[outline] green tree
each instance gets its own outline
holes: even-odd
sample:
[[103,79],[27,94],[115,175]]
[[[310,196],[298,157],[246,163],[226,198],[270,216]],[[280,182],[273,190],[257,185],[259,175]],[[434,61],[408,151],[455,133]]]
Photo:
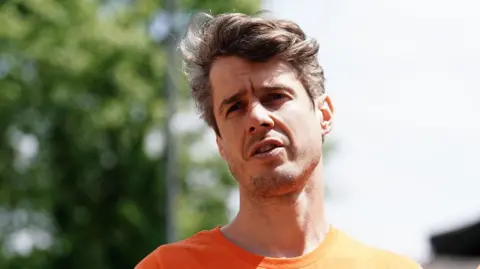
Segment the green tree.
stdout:
[[[34,268],[55,269],[78,268],[111,269],[132,268],[144,256],[166,240],[164,222],[165,218],[164,197],[165,155],[158,138],[162,138],[166,117],[165,106],[166,42],[153,39],[149,33],[149,26],[163,6],[162,1],[144,0],[139,1],[31,0],[2,0],[0,7],[0,269]],[[181,237],[186,237],[197,231],[228,221],[224,201],[233,182],[224,166],[219,166],[215,157],[201,161],[193,160],[188,150],[202,137],[204,129],[179,134],[181,192],[178,213]],[[191,0],[182,2],[182,10],[210,10],[214,13],[228,11],[255,12],[259,3],[253,0]],[[215,184],[195,184],[188,180],[189,171],[204,173],[218,170]],[[32,251],[22,253],[15,250],[15,243],[26,234],[27,239],[37,243]]]

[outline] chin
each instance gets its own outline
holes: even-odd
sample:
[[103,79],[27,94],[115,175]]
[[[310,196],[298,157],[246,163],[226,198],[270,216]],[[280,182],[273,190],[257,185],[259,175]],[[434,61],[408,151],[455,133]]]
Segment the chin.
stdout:
[[291,193],[296,193],[302,190],[305,184],[306,180],[301,170],[303,170],[296,167],[286,167],[284,165],[276,167],[272,170],[258,174],[252,177],[252,182],[256,193],[261,194],[261,196],[266,197],[280,196],[285,195]]

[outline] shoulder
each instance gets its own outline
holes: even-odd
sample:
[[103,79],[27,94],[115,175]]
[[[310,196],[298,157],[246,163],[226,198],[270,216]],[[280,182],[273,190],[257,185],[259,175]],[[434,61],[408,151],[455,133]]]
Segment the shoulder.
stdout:
[[[189,256],[185,254],[188,253],[187,248],[183,247],[184,241],[176,243],[170,244],[166,244],[158,247],[139,262],[135,268],[136,269],[160,269],[177,268],[181,268],[183,263],[188,263]],[[182,257],[182,259],[179,258]]]
[[140,261],[134,269],[168,269],[173,268],[177,269],[186,268],[193,268],[200,263],[203,258],[212,258],[208,256],[214,255],[215,246],[214,230],[210,231],[202,231],[189,238],[174,243],[162,245],[157,248]]
[[423,269],[420,265],[412,259],[406,256],[386,250],[372,247],[370,247],[372,252],[372,259],[376,261],[380,264],[386,268],[411,269]]
[[409,269],[421,269],[422,267],[416,262],[412,259],[404,255],[399,254],[388,250],[368,245],[357,240],[342,232],[339,232],[340,241],[342,252],[347,256],[358,261],[362,261],[366,264],[376,265],[371,267],[374,268]]

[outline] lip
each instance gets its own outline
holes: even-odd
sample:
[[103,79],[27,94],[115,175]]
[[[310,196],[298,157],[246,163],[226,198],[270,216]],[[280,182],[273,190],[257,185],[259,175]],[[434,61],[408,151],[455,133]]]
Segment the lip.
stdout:
[[[255,155],[256,150],[266,145],[274,145],[278,148],[279,147],[284,147],[284,145],[280,140],[273,138],[269,138],[262,140],[263,141],[254,144],[251,148],[249,152],[249,157],[254,157]],[[275,150],[274,148],[273,150]]]

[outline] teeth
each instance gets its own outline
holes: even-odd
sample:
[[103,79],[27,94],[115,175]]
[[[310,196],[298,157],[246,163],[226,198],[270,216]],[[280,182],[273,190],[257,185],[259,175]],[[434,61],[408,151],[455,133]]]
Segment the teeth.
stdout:
[[276,147],[275,145],[269,144],[270,145],[266,145],[256,150],[256,153],[263,153],[268,151]]

